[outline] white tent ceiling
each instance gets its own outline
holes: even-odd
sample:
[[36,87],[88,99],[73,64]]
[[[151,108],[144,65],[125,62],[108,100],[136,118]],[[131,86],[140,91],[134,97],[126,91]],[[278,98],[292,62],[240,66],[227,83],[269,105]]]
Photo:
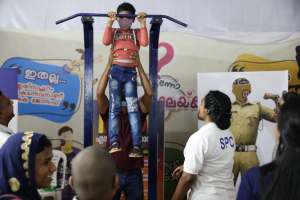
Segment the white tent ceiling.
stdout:
[[[145,12],[149,14],[162,14],[170,16],[188,24],[187,29],[167,20],[164,21],[160,31],[179,31],[226,42],[250,44],[267,44],[284,42],[300,38],[300,0],[147,0],[127,0],[133,4],[138,12]],[[112,1],[102,0],[0,0],[0,28],[48,29],[82,30],[81,18],[77,18],[59,25],[55,25],[55,21],[77,13],[106,13],[109,11],[115,11],[117,7],[124,0],[116,0]],[[107,20],[104,18],[95,18],[94,27],[95,31],[104,31]],[[134,26],[138,27],[137,22]]]

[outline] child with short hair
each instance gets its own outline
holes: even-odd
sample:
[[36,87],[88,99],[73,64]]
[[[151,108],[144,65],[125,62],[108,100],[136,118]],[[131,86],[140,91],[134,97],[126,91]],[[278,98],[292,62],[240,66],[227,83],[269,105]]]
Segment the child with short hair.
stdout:
[[88,199],[107,200],[111,200],[115,193],[118,187],[118,181],[119,181],[116,169],[115,163],[111,155],[104,149],[98,146],[89,146],[83,150],[78,153],[73,160],[72,169],[72,175],[69,179],[69,183],[73,190],[75,189],[77,196],[74,197],[73,200]]
[[[137,90],[137,82],[136,78],[137,74],[136,69],[137,64],[133,61],[132,56],[134,54],[140,49],[140,45],[144,46],[148,46],[148,35],[146,25],[146,18],[145,20],[146,13],[139,13],[137,19],[141,25],[141,29],[131,29],[131,26],[135,19],[132,17],[116,17],[116,12],[108,12],[109,17],[103,40],[103,44],[108,45],[112,44],[112,49],[116,51],[117,58],[114,61],[109,73],[109,131],[110,145],[109,152],[112,153],[122,151],[120,144],[120,140],[118,135],[119,131],[119,123],[121,108],[127,104],[127,109],[131,126],[131,131],[133,142],[133,148],[129,157],[142,157],[141,147],[142,148],[141,123],[138,101]],[[129,3],[123,2],[117,9],[117,14],[135,14],[135,8]],[[111,27],[116,19],[119,22],[120,28],[116,29]]]

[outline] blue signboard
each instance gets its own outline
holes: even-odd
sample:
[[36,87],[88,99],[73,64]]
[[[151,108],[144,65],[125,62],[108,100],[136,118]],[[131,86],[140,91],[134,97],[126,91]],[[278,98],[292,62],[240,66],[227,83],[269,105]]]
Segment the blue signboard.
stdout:
[[[64,68],[67,65],[60,66],[44,63],[43,61],[39,61],[16,57],[8,60],[3,64],[2,68],[17,68],[18,72],[18,91],[19,115],[30,115],[43,118],[54,122],[61,123],[67,122],[78,109],[80,104],[81,94],[81,79],[76,75],[67,72]],[[67,64],[72,61],[66,61]]]

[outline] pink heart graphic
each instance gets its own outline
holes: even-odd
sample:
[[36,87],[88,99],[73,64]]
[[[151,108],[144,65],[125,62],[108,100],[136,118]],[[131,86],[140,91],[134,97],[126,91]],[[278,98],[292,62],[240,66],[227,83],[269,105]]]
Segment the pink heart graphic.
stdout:
[[[166,52],[165,56],[162,57],[158,62],[158,73],[159,73],[162,68],[171,62],[174,56],[174,50],[172,46],[168,43],[162,42],[163,43],[159,43],[158,48],[162,47],[166,48]],[[158,75],[158,79],[160,79],[160,76]]]

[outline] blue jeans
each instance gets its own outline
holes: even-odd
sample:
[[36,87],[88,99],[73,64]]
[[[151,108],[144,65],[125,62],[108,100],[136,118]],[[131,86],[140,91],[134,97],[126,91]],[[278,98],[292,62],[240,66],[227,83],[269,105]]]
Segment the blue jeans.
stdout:
[[119,187],[116,192],[112,200],[120,200],[121,194],[123,190],[126,198],[126,200],[143,200],[144,197],[143,192],[143,180],[142,173],[141,169],[134,169],[132,170],[125,171],[123,172],[119,172],[117,173],[119,178],[119,183],[118,185]]
[[130,123],[131,127],[131,131],[133,143],[133,146],[137,146],[141,148],[142,144],[141,129],[141,122],[139,108],[138,103],[137,86],[136,75],[137,77],[136,67],[124,67],[114,64],[113,64],[110,70],[109,75],[109,97],[110,95],[109,102],[109,131],[110,143],[113,144],[113,142],[121,142],[118,135],[119,131],[119,126],[120,114],[122,106],[122,91],[124,87],[125,98],[127,105],[127,109]]

